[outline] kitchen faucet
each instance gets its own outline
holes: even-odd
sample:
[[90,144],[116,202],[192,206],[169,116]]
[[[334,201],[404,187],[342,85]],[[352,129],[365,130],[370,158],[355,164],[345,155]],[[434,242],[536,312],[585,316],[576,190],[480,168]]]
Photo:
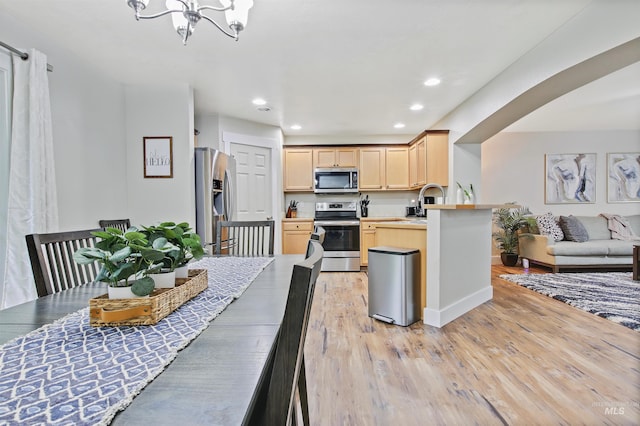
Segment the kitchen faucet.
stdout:
[[426,216],[424,207],[422,209],[422,204],[424,201],[424,194],[426,190],[432,188],[436,188],[441,191],[443,203],[445,199],[445,192],[442,186],[438,184],[432,183],[428,183],[422,187],[419,193],[416,210],[416,216]]

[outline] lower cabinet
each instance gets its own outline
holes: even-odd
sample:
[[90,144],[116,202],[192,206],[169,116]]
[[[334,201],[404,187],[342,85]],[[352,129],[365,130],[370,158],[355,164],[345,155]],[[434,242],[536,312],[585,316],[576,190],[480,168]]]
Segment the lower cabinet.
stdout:
[[307,245],[313,230],[313,220],[306,221],[299,220],[295,221],[282,221],[282,250],[283,254],[305,254],[307,249]]
[[360,223],[360,262],[361,266],[368,266],[368,249],[376,246],[376,223],[390,221],[397,221],[399,218],[375,218],[365,219],[361,218]]

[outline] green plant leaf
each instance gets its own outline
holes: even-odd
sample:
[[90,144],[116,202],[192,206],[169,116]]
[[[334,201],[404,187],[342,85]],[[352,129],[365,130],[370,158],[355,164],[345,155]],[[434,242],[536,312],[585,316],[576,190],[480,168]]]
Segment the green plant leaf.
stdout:
[[164,254],[160,251],[152,249],[144,248],[140,250],[140,252],[142,256],[146,261],[155,262],[160,261],[164,258]]
[[167,245],[168,241],[167,238],[163,237],[158,237],[160,238],[156,238],[152,243],[152,247],[157,250],[159,250],[163,248]]
[[131,231],[126,233],[125,232],[124,236],[128,241],[141,240],[146,240],[145,237],[146,237],[144,233],[139,232],[135,231]]
[[121,262],[128,257],[131,253],[132,252],[131,247],[127,246],[115,252],[109,259],[109,261],[115,264]]
[[152,278],[148,277],[144,277],[133,282],[131,289],[134,294],[138,296],[146,296],[152,293],[155,287],[155,284]]

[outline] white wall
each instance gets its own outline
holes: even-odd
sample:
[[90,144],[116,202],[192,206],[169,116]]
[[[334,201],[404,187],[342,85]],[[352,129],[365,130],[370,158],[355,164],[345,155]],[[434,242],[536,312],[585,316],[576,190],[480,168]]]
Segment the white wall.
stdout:
[[218,125],[219,116],[214,114],[215,115],[199,115],[195,116],[195,128],[199,131],[199,135],[197,137],[197,147],[207,147],[216,149],[220,149],[220,140],[219,123]]
[[402,134],[392,135],[343,135],[339,136],[333,135],[287,135],[284,140],[284,144],[287,146],[314,145],[346,145],[369,144],[407,144],[416,137],[416,135]]
[[87,65],[83,60],[72,55],[62,47],[51,44],[48,39],[32,29],[16,25],[9,16],[0,15],[0,39],[16,48],[27,49],[33,47],[43,52],[55,71],[48,73],[53,126],[53,136],[59,212],[60,230],[67,230],[98,227],[98,219],[124,216],[127,212],[124,131],[124,91],[120,84],[104,76],[99,69]]
[[[171,87],[164,86],[160,87],[127,86],[125,99],[126,123],[126,148],[127,200],[128,208],[127,217],[131,218],[132,224],[150,224],[166,221],[180,222],[185,221],[195,226],[195,194],[193,149],[194,145],[193,90],[186,84],[177,84]],[[173,178],[144,178],[143,141],[144,136],[171,136],[173,140]]]
[[[482,203],[501,203],[515,201],[530,208],[536,214],[550,212],[556,215],[596,215],[600,213],[640,214],[640,203],[607,203],[606,180],[607,176],[606,163],[607,153],[618,152],[640,152],[640,131],[619,131],[594,132],[500,133],[482,144]],[[590,204],[549,205],[544,203],[545,154],[560,154],[563,153],[597,153],[596,203]]]

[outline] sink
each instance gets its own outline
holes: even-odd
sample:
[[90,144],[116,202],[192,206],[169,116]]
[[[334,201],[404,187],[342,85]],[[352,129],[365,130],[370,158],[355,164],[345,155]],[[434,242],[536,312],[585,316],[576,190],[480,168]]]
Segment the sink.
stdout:
[[421,219],[416,218],[416,219],[405,220],[403,221],[404,223],[419,224],[427,224],[427,218]]

